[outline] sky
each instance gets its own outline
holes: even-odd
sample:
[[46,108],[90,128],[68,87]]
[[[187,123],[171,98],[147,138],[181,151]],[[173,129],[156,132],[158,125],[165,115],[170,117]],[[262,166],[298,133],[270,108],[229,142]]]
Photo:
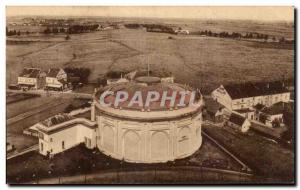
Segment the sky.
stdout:
[[234,7],[233,6],[229,7],[221,6],[219,7],[191,6],[129,6],[21,6],[6,6],[6,16],[96,16],[119,17],[140,17],[163,18],[181,18],[214,19],[227,19],[273,21],[294,21],[294,7],[286,6],[269,7],[265,6],[256,7],[252,6]]

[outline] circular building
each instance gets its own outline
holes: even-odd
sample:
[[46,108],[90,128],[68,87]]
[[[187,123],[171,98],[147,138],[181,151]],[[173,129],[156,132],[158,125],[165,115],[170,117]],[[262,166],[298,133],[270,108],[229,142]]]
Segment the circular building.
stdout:
[[[98,125],[97,134],[97,147],[105,154],[114,158],[130,162],[143,163],[154,163],[171,161],[177,159],[186,157],[192,154],[201,146],[202,140],[201,134],[202,110],[202,98],[200,94],[196,95],[192,107],[187,103],[191,98],[192,89],[187,88],[186,86],[174,83],[165,83],[156,77],[139,77],[134,81],[123,83],[111,84],[99,90],[95,93],[91,112],[92,120],[96,121]],[[117,96],[120,91],[129,93],[127,98],[119,96],[122,100],[116,105]],[[183,99],[178,92],[187,92],[187,94]],[[147,96],[152,94],[151,103],[147,103]],[[153,96],[154,93],[159,94],[159,98]],[[164,104],[161,104],[162,100],[164,100]],[[173,94],[173,101],[171,98]],[[170,97],[164,99],[163,97]]]

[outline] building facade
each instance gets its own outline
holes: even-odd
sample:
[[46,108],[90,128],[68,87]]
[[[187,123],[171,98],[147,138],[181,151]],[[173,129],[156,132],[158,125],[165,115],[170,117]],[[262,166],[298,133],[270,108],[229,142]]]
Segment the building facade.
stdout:
[[62,90],[66,88],[67,86],[67,76],[66,72],[62,69],[55,68],[51,68],[47,73],[46,78],[46,84],[45,88],[47,89],[54,90]]
[[249,120],[246,118],[236,113],[232,113],[228,121],[227,122],[227,126],[231,127],[240,131],[243,133],[247,132],[250,128],[251,124]]
[[17,80],[18,85],[22,88],[33,89],[39,89],[43,87],[44,86],[45,76],[43,72],[41,72],[41,70],[37,68],[24,68],[22,72],[18,77],[18,82]]
[[290,93],[284,85],[284,83],[276,81],[277,82],[261,83],[249,83],[229,85],[222,85],[211,93],[212,96],[215,100],[223,105],[227,108],[231,110],[236,110],[240,109],[251,108],[258,104],[261,104],[266,106],[270,106],[276,103],[281,102],[286,102],[290,101]]
[[[64,151],[77,145],[81,143],[85,143],[86,147],[91,149],[96,147],[96,136],[97,130],[96,123],[84,118],[74,118],[71,116],[65,114],[63,115],[57,115],[48,119],[45,121],[37,124],[36,126],[38,130],[39,144],[39,150],[40,154],[47,156],[54,155]],[[52,121],[56,120],[58,123],[51,123],[51,119]]]

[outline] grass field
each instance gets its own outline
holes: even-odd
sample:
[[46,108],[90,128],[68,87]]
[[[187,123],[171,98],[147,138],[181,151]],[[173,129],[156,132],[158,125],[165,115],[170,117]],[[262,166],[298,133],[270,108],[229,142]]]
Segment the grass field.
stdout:
[[205,125],[202,129],[206,132],[212,137],[249,166],[254,172],[257,176],[261,176],[268,177],[276,179],[280,179],[284,181],[294,181],[294,153],[287,149],[281,147],[273,142],[269,141],[261,136],[252,134],[251,133],[243,134],[236,132],[229,128],[223,127],[224,128],[217,127],[210,125]]
[[[119,29],[120,30],[101,31],[90,33],[71,35],[71,40],[65,41],[63,35],[51,36],[27,36],[28,43],[21,44],[10,42],[7,46],[7,84],[16,82],[17,76],[24,67],[39,67],[46,70],[52,67],[81,66],[90,68],[92,72],[90,76],[90,81],[96,81],[108,71],[113,69],[129,71],[136,69],[146,69],[149,62],[151,69],[154,73],[171,72],[174,74],[176,80],[181,83],[186,83],[196,87],[203,88],[205,92],[209,92],[221,83],[279,79],[283,74],[287,77],[293,77],[294,67],[294,50],[280,49],[277,47],[263,46],[258,43],[228,39],[209,37],[173,35],[173,39],[167,39],[171,34],[156,33],[152,33],[141,30]],[[253,23],[249,25],[242,24],[240,26],[230,22],[226,24],[222,23],[206,22],[202,25],[194,21],[187,21],[183,26],[194,30],[210,28],[214,27],[214,31],[220,30],[221,31],[229,29],[239,31],[253,31],[256,26],[258,31],[272,33],[278,36],[293,37],[293,28],[285,24],[277,25]],[[24,41],[24,37],[16,37],[7,40],[11,41],[21,40]],[[176,20],[170,23],[175,25],[179,23]]]

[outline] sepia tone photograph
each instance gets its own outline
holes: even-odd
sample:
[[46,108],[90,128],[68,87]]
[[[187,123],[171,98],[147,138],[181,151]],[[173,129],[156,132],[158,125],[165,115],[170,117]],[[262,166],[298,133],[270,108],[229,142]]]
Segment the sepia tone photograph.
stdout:
[[296,185],[295,158],[295,14],[295,8],[291,6],[14,6],[6,6],[6,135],[6,183],[10,185],[71,184],[185,184],[208,185],[225,184],[260,185]]

